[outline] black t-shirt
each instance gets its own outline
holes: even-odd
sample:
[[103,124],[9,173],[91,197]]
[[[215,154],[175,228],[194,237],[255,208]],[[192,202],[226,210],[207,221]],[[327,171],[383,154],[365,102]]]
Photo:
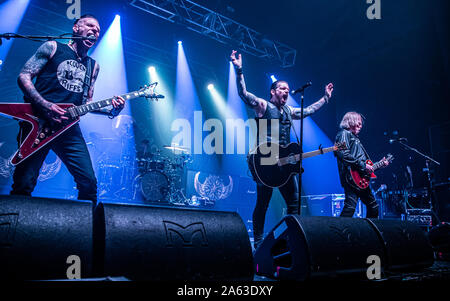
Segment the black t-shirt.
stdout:
[[[79,59],[75,52],[66,44],[64,44],[57,42],[57,48],[52,58],[47,63],[37,76],[34,85],[43,98],[54,103],[72,103],[76,105],[81,105],[83,101],[84,82],[87,71],[87,65],[90,60],[91,67],[91,75],[95,64],[94,60],[88,56],[82,59]],[[26,102],[30,102],[25,95],[24,99]]]

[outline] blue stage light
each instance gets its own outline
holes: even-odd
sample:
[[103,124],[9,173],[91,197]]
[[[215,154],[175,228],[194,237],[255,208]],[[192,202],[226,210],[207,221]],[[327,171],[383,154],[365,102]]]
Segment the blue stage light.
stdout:
[[[0,5],[0,33],[16,33],[29,4],[30,0],[9,0]],[[3,39],[3,45],[0,46],[0,60],[5,61],[8,53],[11,46],[15,39],[7,40]]]

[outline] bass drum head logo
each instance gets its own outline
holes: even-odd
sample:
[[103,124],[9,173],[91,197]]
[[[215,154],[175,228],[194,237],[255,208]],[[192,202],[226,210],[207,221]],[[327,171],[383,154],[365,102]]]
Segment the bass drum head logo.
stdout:
[[57,71],[57,77],[61,85],[67,90],[71,92],[79,93],[83,93],[83,86],[86,73],[86,67],[82,64],[74,60],[66,60],[59,64]]

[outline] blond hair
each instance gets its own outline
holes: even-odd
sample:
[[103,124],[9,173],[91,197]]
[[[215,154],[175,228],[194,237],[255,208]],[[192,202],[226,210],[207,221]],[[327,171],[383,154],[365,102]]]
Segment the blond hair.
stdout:
[[356,112],[347,112],[343,117],[341,122],[340,123],[340,128],[348,130],[356,125],[359,121],[363,122],[364,117],[360,114]]

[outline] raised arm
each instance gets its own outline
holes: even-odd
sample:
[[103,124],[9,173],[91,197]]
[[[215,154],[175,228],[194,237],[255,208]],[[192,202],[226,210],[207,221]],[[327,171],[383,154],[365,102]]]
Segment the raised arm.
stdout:
[[43,116],[56,122],[61,122],[62,119],[68,119],[64,115],[66,111],[55,104],[43,98],[40,93],[36,89],[33,80],[42,70],[47,63],[53,56],[56,51],[57,45],[55,41],[48,41],[41,45],[35,53],[26,63],[22,69],[18,77],[18,83],[19,87],[25,95],[39,112],[43,114]]
[[[330,83],[325,87],[325,95],[320,99],[316,102],[305,108],[304,111],[303,116],[304,118],[311,115],[321,108],[326,102],[327,104],[329,100],[332,96],[333,89],[333,85],[334,84]],[[293,120],[294,119],[300,119],[301,117],[301,108],[291,108],[291,112]]]
[[259,111],[259,108],[265,108],[267,106],[267,102],[263,99],[258,97],[251,93],[247,91],[246,87],[243,73],[242,68],[242,57],[240,53],[236,58],[236,52],[234,49],[230,57],[236,71],[236,77],[238,93],[241,98],[244,102],[244,103],[253,108],[257,111]]

